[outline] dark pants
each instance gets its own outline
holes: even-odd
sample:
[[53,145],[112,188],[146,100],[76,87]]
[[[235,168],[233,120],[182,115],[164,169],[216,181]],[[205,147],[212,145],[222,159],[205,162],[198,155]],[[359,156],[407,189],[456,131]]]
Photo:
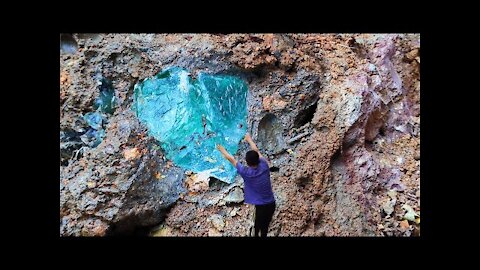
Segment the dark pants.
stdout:
[[255,232],[255,237],[259,237],[258,233],[260,232],[260,237],[267,237],[268,229],[270,223],[275,210],[276,206],[275,202],[271,202],[273,203],[262,205],[256,205],[255,208],[255,226],[254,224]]

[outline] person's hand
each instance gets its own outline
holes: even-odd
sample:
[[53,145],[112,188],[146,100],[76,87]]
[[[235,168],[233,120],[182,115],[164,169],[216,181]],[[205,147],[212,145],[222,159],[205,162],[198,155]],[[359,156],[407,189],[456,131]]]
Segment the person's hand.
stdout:
[[217,143],[216,147],[218,150],[222,152],[226,150],[225,149],[222,145],[218,144]]
[[249,133],[246,133],[244,140],[248,142],[250,142],[252,139]]

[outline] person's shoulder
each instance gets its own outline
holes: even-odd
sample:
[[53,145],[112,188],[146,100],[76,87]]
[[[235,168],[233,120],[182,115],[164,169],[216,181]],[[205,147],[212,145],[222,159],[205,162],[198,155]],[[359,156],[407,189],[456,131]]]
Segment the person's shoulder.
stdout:
[[261,163],[263,167],[269,168],[269,165],[267,160],[263,157],[260,158],[260,163]]
[[240,163],[242,162],[237,162],[236,167],[236,168],[239,172],[244,170],[244,166]]

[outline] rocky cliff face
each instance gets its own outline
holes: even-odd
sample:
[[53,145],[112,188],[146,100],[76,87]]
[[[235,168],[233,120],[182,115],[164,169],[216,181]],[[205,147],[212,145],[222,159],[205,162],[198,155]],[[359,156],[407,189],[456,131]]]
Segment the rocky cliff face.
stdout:
[[[140,34],[84,35],[61,36],[60,71],[60,235],[65,236],[98,236],[134,233],[181,236],[246,236],[253,223],[251,206],[243,204],[243,180],[238,176],[232,185],[183,170],[165,158],[161,148],[138,120],[132,108],[134,84],[156,74],[165,67],[176,66],[190,70],[193,75],[200,71],[216,74],[236,75],[248,83],[248,130],[261,150],[273,163],[271,178],[278,205],[268,235],[275,236],[402,236],[420,235],[420,34],[365,34],[319,35],[315,34],[151,35]],[[102,125],[105,135],[95,148],[86,138],[89,127],[83,116],[92,111],[105,81],[112,82],[115,99],[115,112],[104,114]],[[242,160],[249,145],[241,142],[236,158]]]

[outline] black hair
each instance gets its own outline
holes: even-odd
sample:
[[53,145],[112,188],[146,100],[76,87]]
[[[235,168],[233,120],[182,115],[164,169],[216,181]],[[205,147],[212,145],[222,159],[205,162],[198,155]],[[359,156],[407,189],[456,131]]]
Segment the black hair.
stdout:
[[251,150],[246,153],[246,161],[248,166],[255,166],[259,164],[259,154],[255,151],[253,150]]

